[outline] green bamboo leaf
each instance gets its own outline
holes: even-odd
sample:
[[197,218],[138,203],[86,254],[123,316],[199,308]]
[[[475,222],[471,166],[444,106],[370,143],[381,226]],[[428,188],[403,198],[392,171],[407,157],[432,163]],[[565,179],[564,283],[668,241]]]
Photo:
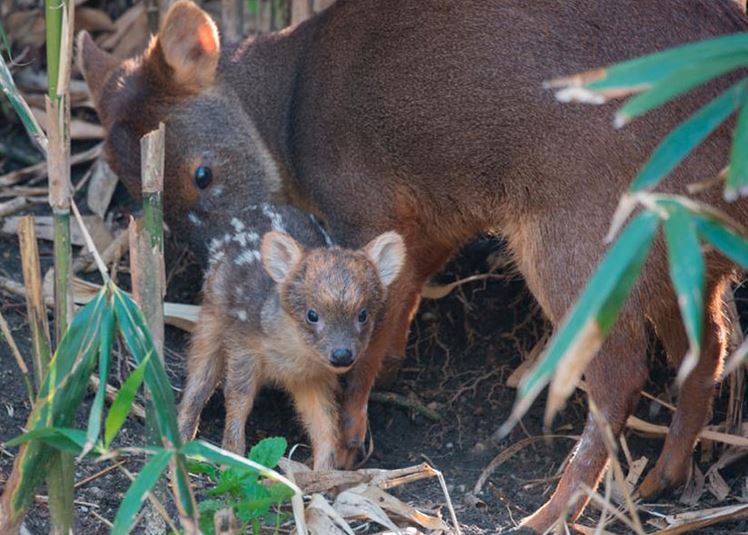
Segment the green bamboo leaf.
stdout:
[[701,237],[707,241],[723,254],[745,269],[748,269],[748,236],[722,223],[711,220],[705,217],[699,217],[696,221],[696,226]]
[[663,51],[615,64],[604,69],[590,73],[589,81],[585,86],[589,89],[595,91],[648,86],[658,82],[680,69],[695,65],[705,66],[728,55],[744,54],[748,57],[748,33],[738,33],[671,48]]
[[197,439],[186,444],[180,449],[180,453],[194,458],[199,461],[225,465],[242,470],[247,470],[257,472],[264,477],[284,484],[293,490],[295,493],[300,494],[300,489],[290,481],[275,471],[266,467],[259,463],[219,448]]
[[[30,431],[12,439],[4,444],[8,447],[14,447],[33,440],[38,440],[47,444],[58,450],[74,454],[79,454],[82,450],[86,441],[86,436],[85,431],[72,428],[66,428],[48,427]],[[104,449],[99,445],[94,448],[97,454],[104,453]]]
[[[169,444],[179,449],[182,444],[176,418],[176,401],[162,361],[158,356],[153,340],[141,310],[132,299],[113,284],[110,284],[117,322],[126,344],[136,362],[140,364],[151,353],[155,358],[150,358],[145,370],[144,381],[149,390],[154,409],[156,424],[162,438]],[[175,461],[174,484],[177,506],[181,517],[190,517],[197,525],[197,505],[193,495],[183,455],[178,454]]]
[[748,64],[748,54],[743,53],[726,56],[705,64],[697,64],[675,71],[658,82],[649,90],[631,98],[617,111],[615,123],[616,127],[622,126],[631,120],[649,111],[662,105],[680,95],[716,77],[742,66]]
[[669,133],[657,147],[630,186],[628,191],[636,192],[655,187],[664,178],[698,145],[725,120],[733,113],[744,97],[747,82],[744,80],[734,85],[690,117]]
[[152,353],[149,353],[130,375],[120,389],[106,417],[105,425],[104,444],[108,448],[124,423],[132,407],[132,404],[143,380],[146,368],[148,366]]
[[114,312],[112,305],[108,304],[104,311],[101,326],[101,334],[99,350],[99,383],[89,416],[87,430],[87,441],[86,445],[83,449],[81,456],[85,455],[92,446],[98,441],[101,429],[103,411],[105,402],[107,381],[109,373],[111,354],[111,350],[115,331]]
[[28,105],[23,98],[16,86],[11,73],[4,59],[0,56],[0,87],[14,109],[31,138],[34,142],[39,150],[46,156],[48,143],[46,135],[39,124]]
[[546,423],[549,421],[575,387],[585,367],[594,356],[613,325],[642,267],[658,228],[658,216],[654,213],[646,211],[635,216],[611,247],[588,282],[581,295],[551,340],[542,357],[523,379],[518,390],[518,396],[511,414],[494,436],[499,439],[506,435],[525,413],[542,389],[556,372],[549,398],[546,413]]
[[2,21],[0,21],[0,58],[4,50],[7,54],[9,59],[11,56],[11,49],[9,39],[7,34],[3,26]]
[[176,404],[173,392],[164,368],[161,359],[156,357],[157,352],[143,314],[137,305],[128,295],[117,288],[113,293],[113,299],[117,321],[128,349],[138,365],[150,354],[154,354],[154,358],[150,359],[145,372],[145,382],[151,394],[156,409],[156,414],[160,432],[177,448],[181,445],[176,418]]
[[671,211],[664,224],[664,232],[667,245],[671,278],[677,296],[681,314],[689,341],[690,349],[680,368],[678,378],[681,383],[697,363],[700,355],[703,330],[703,318],[705,275],[705,264],[695,225],[689,213],[684,208],[677,208]]
[[[87,389],[88,379],[93,370],[98,346],[98,337],[106,299],[106,291],[102,290],[96,297],[78,312],[59,345],[55,354],[50,362],[48,371],[37,396],[37,400],[26,423],[26,429],[33,431],[48,427],[67,428],[73,423],[76,412]],[[28,509],[33,500],[35,492],[47,474],[54,449],[40,440],[33,440],[22,445],[16,458],[19,468],[20,483],[10,491],[8,514],[15,519]]]
[[147,498],[148,494],[157,482],[175,454],[174,450],[162,450],[153,456],[143,467],[140,472],[127,491],[116,514],[111,532],[112,535],[127,535],[133,527],[133,523],[143,503]]
[[731,150],[730,162],[727,180],[726,181],[724,195],[726,200],[733,201],[739,197],[748,194],[748,98],[744,97],[741,109],[737,118]]

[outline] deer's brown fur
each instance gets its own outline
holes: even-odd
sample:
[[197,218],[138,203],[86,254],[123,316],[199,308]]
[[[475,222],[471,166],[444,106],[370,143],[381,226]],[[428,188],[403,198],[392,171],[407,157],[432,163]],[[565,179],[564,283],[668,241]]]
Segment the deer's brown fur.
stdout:
[[[137,138],[160,120],[167,122],[167,161],[166,204],[172,224],[184,224],[191,210],[209,227],[217,206],[230,210],[266,196],[280,197],[321,215],[340,244],[356,247],[389,228],[402,234],[408,251],[406,263],[390,291],[384,316],[367,349],[349,374],[343,402],[343,445],[337,461],[349,466],[366,432],[366,400],[385,354],[402,352],[405,334],[422,286],[464,242],[482,231],[502,234],[533,294],[554,324],[559,323],[606,250],[603,238],[619,198],[662,136],[725,86],[713,83],[616,131],[611,124],[614,106],[559,105],[541,82],[684,43],[748,29],[746,17],[730,0],[541,0],[341,0],[298,27],[222,50],[213,84],[196,94],[184,94],[154,46],[144,57],[98,73],[89,67],[102,54],[83,36],[80,59],[108,133],[108,154],[126,183],[137,189]],[[676,362],[687,345],[668,275],[663,244],[659,238],[616,327],[585,374],[591,395],[617,435],[635,405],[647,374],[645,323],[651,322]],[[650,496],[685,479],[688,455],[708,414],[725,347],[720,295],[734,268],[715,253],[709,253],[705,354],[687,382],[660,460],[641,487]],[[543,532],[561,514],[580,483],[596,486],[608,455],[591,419],[554,495],[525,525]],[[662,191],[683,193],[687,183],[716,175],[729,152],[730,132],[726,126],[715,133],[662,184]],[[700,197],[744,223],[748,222],[746,202],[726,204],[716,189]],[[195,166],[212,158],[217,163],[214,182],[204,191],[195,187]],[[570,506],[574,517],[585,503],[581,497]],[[202,230],[194,226],[187,231],[199,244]],[[171,12],[193,8],[178,2]],[[134,118],[135,108],[149,111]]]
[[[340,429],[336,396],[339,376],[349,370],[366,346],[384,306],[387,287],[397,275],[405,255],[402,239],[394,232],[383,233],[357,252],[326,244],[325,235],[309,215],[291,207],[264,205],[244,209],[232,218],[211,241],[208,269],[203,286],[203,307],[193,335],[188,361],[187,381],[179,411],[180,432],[187,441],[195,434],[201,410],[219,382],[223,382],[226,404],[226,416],[223,447],[242,456],[245,452],[245,424],[260,386],[274,384],[289,392],[312,442],[315,469],[334,469]],[[336,361],[335,350],[349,351],[346,362]],[[319,319],[312,323],[305,316],[312,309]]]

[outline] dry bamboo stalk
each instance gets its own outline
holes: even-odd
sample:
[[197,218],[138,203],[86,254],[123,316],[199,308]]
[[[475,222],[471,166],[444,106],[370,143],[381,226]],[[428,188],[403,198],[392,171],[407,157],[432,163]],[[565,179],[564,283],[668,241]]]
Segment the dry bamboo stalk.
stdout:
[[18,232],[28,316],[32,334],[33,362],[36,389],[41,387],[50,357],[50,340],[45,305],[43,300],[41,272],[33,216],[26,216],[20,222]]
[[314,10],[314,0],[292,0],[291,7],[291,24],[295,25],[305,20],[311,16]]
[[144,217],[142,221],[130,224],[129,235],[131,258],[131,270],[134,296],[144,313],[160,357],[163,358],[164,325],[163,320],[163,297],[165,293],[165,271],[163,255],[163,230],[162,201],[164,158],[164,126],[162,122],[158,129],[145,135],[141,140],[142,184]]
[[272,2],[267,0],[257,0],[257,9],[256,32],[259,34],[264,34],[272,31],[273,18],[272,7]]
[[222,35],[225,40],[230,43],[235,43],[241,40],[243,36],[244,26],[244,17],[243,0],[221,0],[221,23]]
[[[144,217],[140,220],[132,220],[129,227],[131,273],[134,298],[141,308],[151,333],[158,356],[163,361],[164,324],[163,301],[165,290],[165,270],[163,254],[163,227],[162,200],[164,165],[165,126],[161,122],[158,129],[147,134],[141,138],[141,179]],[[162,445],[154,407],[148,392],[146,390],[146,430],[149,442],[155,445]],[[164,531],[164,524],[155,507],[149,507],[146,511],[146,533],[159,533]],[[161,482],[153,488],[153,494],[160,499],[165,495],[165,486]]]
[[145,1],[148,24],[148,29],[150,33],[155,35],[158,31],[159,27],[159,4],[158,0],[147,0]]

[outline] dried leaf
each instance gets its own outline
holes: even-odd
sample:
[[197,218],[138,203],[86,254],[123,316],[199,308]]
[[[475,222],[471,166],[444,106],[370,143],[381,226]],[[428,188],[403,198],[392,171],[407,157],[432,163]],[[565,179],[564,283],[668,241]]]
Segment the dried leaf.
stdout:
[[739,504],[730,506],[706,509],[698,511],[693,511],[672,515],[665,516],[665,520],[670,524],[670,527],[657,532],[653,535],[678,535],[682,533],[693,532],[701,528],[718,523],[748,518],[748,504]]
[[713,495],[720,502],[726,499],[730,492],[730,486],[726,483],[724,479],[717,470],[709,470],[705,479],[707,480],[706,487]]
[[90,33],[106,31],[104,32],[110,32],[115,30],[115,26],[108,14],[102,10],[85,7],[81,7],[75,9],[75,32],[84,30]]
[[114,33],[98,40],[99,46],[106,50],[111,50],[113,55],[120,59],[125,59],[133,56],[142,51],[147,44],[149,35],[147,17],[144,3],[138,2],[120,16],[114,24],[115,28]]
[[9,13],[3,22],[3,26],[7,31],[9,39],[12,45],[17,48],[31,47],[33,49],[38,49],[42,47],[46,41],[46,34],[44,17],[42,11],[38,9],[31,10],[20,10]]
[[449,527],[441,518],[428,515],[421,512],[391,495],[376,487],[365,485],[350,489],[350,492],[362,495],[381,507],[385,511],[403,518],[409,521],[414,522],[427,529],[434,531],[449,531]]
[[310,535],[355,535],[351,528],[340,515],[325,499],[321,494],[314,494],[305,512],[307,525],[307,529]]
[[104,159],[98,158],[94,164],[90,181],[88,185],[87,194],[87,205],[92,211],[103,219],[105,215],[110,203],[118,182],[118,178],[111,169]]
[[[70,139],[77,140],[104,139],[105,131],[103,127],[99,125],[78,119],[72,119],[70,122]],[[47,113],[37,108],[32,108],[32,112],[45,131],[48,131],[48,120]]]
[[704,475],[697,465],[694,464],[691,478],[688,481],[679,499],[680,502],[686,505],[692,506],[697,504],[700,500],[705,488],[705,479]]
[[366,485],[362,485],[351,489],[344,491],[337,496],[333,505],[334,509],[342,516],[347,519],[369,520],[374,522],[394,531],[398,531],[398,527],[389,518],[379,505],[362,493],[366,490]]
[[[83,216],[84,223],[87,227],[98,250],[103,250],[112,242],[113,237],[106,224],[99,216],[95,215]],[[53,225],[53,220],[51,216],[39,216],[35,218],[35,225],[37,238],[52,241],[54,240]],[[78,246],[84,246],[85,242],[82,231],[76,222],[71,222],[71,244]],[[11,217],[4,220],[1,232],[8,235],[17,233],[16,232],[21,217]]]

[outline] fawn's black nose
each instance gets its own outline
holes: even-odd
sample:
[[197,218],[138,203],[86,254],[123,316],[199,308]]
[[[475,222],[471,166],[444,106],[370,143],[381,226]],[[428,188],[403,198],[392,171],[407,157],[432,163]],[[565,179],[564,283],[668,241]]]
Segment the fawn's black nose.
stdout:
[[353,354],[351,350],[347,348],[338,348],[333,350],[331,354],[330,359],[331,364],[335,367],[346,367],[351,365],[353,361]]

